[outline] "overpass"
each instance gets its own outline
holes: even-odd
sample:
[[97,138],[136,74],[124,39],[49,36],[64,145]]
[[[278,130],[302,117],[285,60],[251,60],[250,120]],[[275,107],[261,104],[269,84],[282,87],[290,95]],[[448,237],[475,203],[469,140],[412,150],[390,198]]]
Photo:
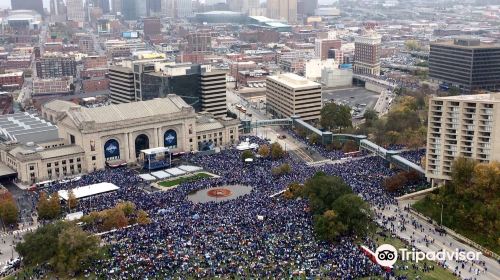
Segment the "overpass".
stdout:
[[388,89],[393,90],[397,88],[398,86],[397,84],[388,82],[388,81],[378,79],[374,77],[358,74],[353,74],[353,79],[359,80],[361,81],[368,82],[382,86]]
[[252,129],[256,129],[260,127],[273,126],[284,126],[299,127],[304,129],[311,133],[318,135],[323,145],[331,144],[335,140],[342,142],[351,141],[355,141],[359,146],[360,150],[365,150],[370,152],[377,156],[382,158],[391,164],[400,168],[406,171],[414,170],[422,175],[425,174],[425,170],[418,165],[404,158],[399,155],[400,151],[392,150],[388,150],[368,140],[365,135],[343,134],[333,134],[332,132],[320,130],[304,121],[298,116],[292,116],[292,117],[284,119],[263,120],[252,122],[250,119],[242,120],[241,127],[244,133],[250,133]]

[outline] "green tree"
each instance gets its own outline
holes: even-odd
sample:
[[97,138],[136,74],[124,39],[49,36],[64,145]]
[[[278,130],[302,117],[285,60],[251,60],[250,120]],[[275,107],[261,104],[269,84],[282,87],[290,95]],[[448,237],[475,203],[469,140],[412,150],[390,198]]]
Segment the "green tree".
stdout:
[[249,150],[246,150],[242,152],[241,157],[243,161],[249,158],[253,158],[253,152]]
[[321,126],[327,130],[338,130],[336,129],[342,130],[342,128],[352,127],[352,117],[350,112],[351,110],[349,106],[343,105],[339,105],[333,102],[324,106],[321,111],[321,118],[320,122]]
[[335,200],[332,206],[332,210],[336,213],[345,227],[347,232],[359,236],[364,236],[373,229],[370,227],[373,215],[368,203],[363,200],[357,195],[352,193],[350,194],[346,194],[342,196]]
[[322,215],[318,215],[314,217],[314,227],[316,235],[322,240],[333,242],[337,240],[342,234],[344,234],[347,228],[339,219],[338,215],[332,210],[326,210]]
[[275,176],[281,176],[287,174],[289,174],[291,171],[291,166],[287,163],[285,163],[281,165],[272,169],[272,174]]
[[135,204],[129,201],[124,201],[126,202],[120,202],[114,207],[120,209],[124,213],[126,217],[129,217],[135,212],[136,208]]
[[278,142],[275,142],[271,144],[271,158],[274,160],[279,159],[283,157],[285,153],[282,147]]
[[23,263],[28,266],[39,265],[51,261],[57,252],[58,246],[58,237],[61,231],[68,226],[68,223],[60,221],[47,224],[39,228],[35,231],[26,233],[22,241],[16,245],[16,250],[23,259]]
[[309,143],[312,145],[319,144],[321,140],[319,135],[314,133],[309,136]]
[[60,198],[57,192],[53,192],[48,201],[49,209],[49,213],[50,219],[53,219],[59,217],[61,214],[61,209]]
[[0,198],[0,216],[3,226],[9,226],[17,224],[18,218],[18,208],[14,198],[13,197],[11,193],[5,193],[7,194],[3,194]]
[[378,112],[373,109],[367,109],[363,115],[364,118],[367,126],[371,126],[372,125],[374,121],[378,120]]
[[84,269],[89,262],[99,257],[100,250],[99,246],[100,240],[97,236],[90,235],[74,224],[71,224],[67,227],[63,228],[57,239],[57,253],[54,258],[53,264],[57,272],[64,275],[73,276]]
[[302,190],[302,196],[308,198],[311,209],[314,214],[319,215],[323,213],[330,208],[333,202],[341,196],[352,192],[351,188],[344,182],[341,178],[333,176],[328,176],[317,174],[311,178],[306,181]]

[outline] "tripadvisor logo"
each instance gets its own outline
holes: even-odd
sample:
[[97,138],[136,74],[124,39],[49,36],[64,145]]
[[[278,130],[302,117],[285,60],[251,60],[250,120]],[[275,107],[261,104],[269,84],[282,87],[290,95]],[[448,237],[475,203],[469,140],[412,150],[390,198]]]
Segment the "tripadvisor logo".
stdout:
[[436,252],[437,251],[432,251],[424,252],[415,250],[414,248],[410,250],[405,248],[401,248],[398,250],[393,246],[389,244],[383,244],[377,248],[375,253],[365,246],[361,246],[364,251],[371,256],[372,261],[380,265],[380,266],[392,268],[398,259],[398,255],[402,261],[412,261],[417,263],[424,260],[437,261],[444,261],[448,260],[461,261],[478,261],[481,254],[481,252],[466,251],[457,249],[454,251],[448,251],[444,250]]

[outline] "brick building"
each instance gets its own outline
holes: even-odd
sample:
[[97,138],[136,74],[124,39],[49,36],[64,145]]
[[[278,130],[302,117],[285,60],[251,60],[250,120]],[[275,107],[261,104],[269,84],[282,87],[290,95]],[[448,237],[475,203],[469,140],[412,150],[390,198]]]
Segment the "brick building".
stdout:
[[89,56],[84,58],[83,57],[83,62],[84,70],[86,70],[94,68],[107,68],[107,57],[105,56]]
[[4,74],[0,74],[0,86],[3,90],[12,89],[16,89],[21,88],[24,82],[24,77],[23,72],[19,71],[19,72],[8,73]]
[[109,79],[107,78],[103,78],[95,79],[97,78],[93,78],[91,79],[83,80],[82,83],[83,92],[88,93],[101,91],[105,91],[109,90]]

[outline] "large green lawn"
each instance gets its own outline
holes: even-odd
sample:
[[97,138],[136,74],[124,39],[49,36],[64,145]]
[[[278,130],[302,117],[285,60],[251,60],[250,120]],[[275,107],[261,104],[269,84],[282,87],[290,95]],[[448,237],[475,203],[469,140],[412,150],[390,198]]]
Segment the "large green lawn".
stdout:
[[[468,225],[464,225],[460,227],[456,219],[451,215],[447,215],[448,208],[447,210],[445,206],[443,213],[443,225],[466,237],[496,253],[500,255],[500,244],[496,240],[489,238],[482,231]],[[413,208],[424,215],[431,218],[435,221],[440,221],[441,213],[441,206],[430,199],[424,198],[413,204]]]
[[209,178],[213,177],[212,175],[205,173],[195,173],[197,174],[182,177],[171,180],[159,182],[158,184],[162,187],[167,187],[167,188],[175,186],[185,182],[190,182],[200,180],[205,178]]
[[[398,267],[407,266],[410,268],[407,270],[395,269],[396,276],[407,276],[408,279],[433,280],[454,280],[458,279],[448,270],[437,265],[437,263],[427,260],[419,262],[418,265],[420,269],[416,270],[412,269],[413,262],[398,260],[396,264]],[[374,238],[376,241],[377,245],[387,244],[391,244],[396,248],[402,248],[406,247],[409,249],[400,239],[390,237],[384,237],[375,233]],[[422,270],[423,267],[425,262],[429,266],[433,266],[435,269],[424,273]],[[383,277],[366,277],[365,279],[383,279]]]

